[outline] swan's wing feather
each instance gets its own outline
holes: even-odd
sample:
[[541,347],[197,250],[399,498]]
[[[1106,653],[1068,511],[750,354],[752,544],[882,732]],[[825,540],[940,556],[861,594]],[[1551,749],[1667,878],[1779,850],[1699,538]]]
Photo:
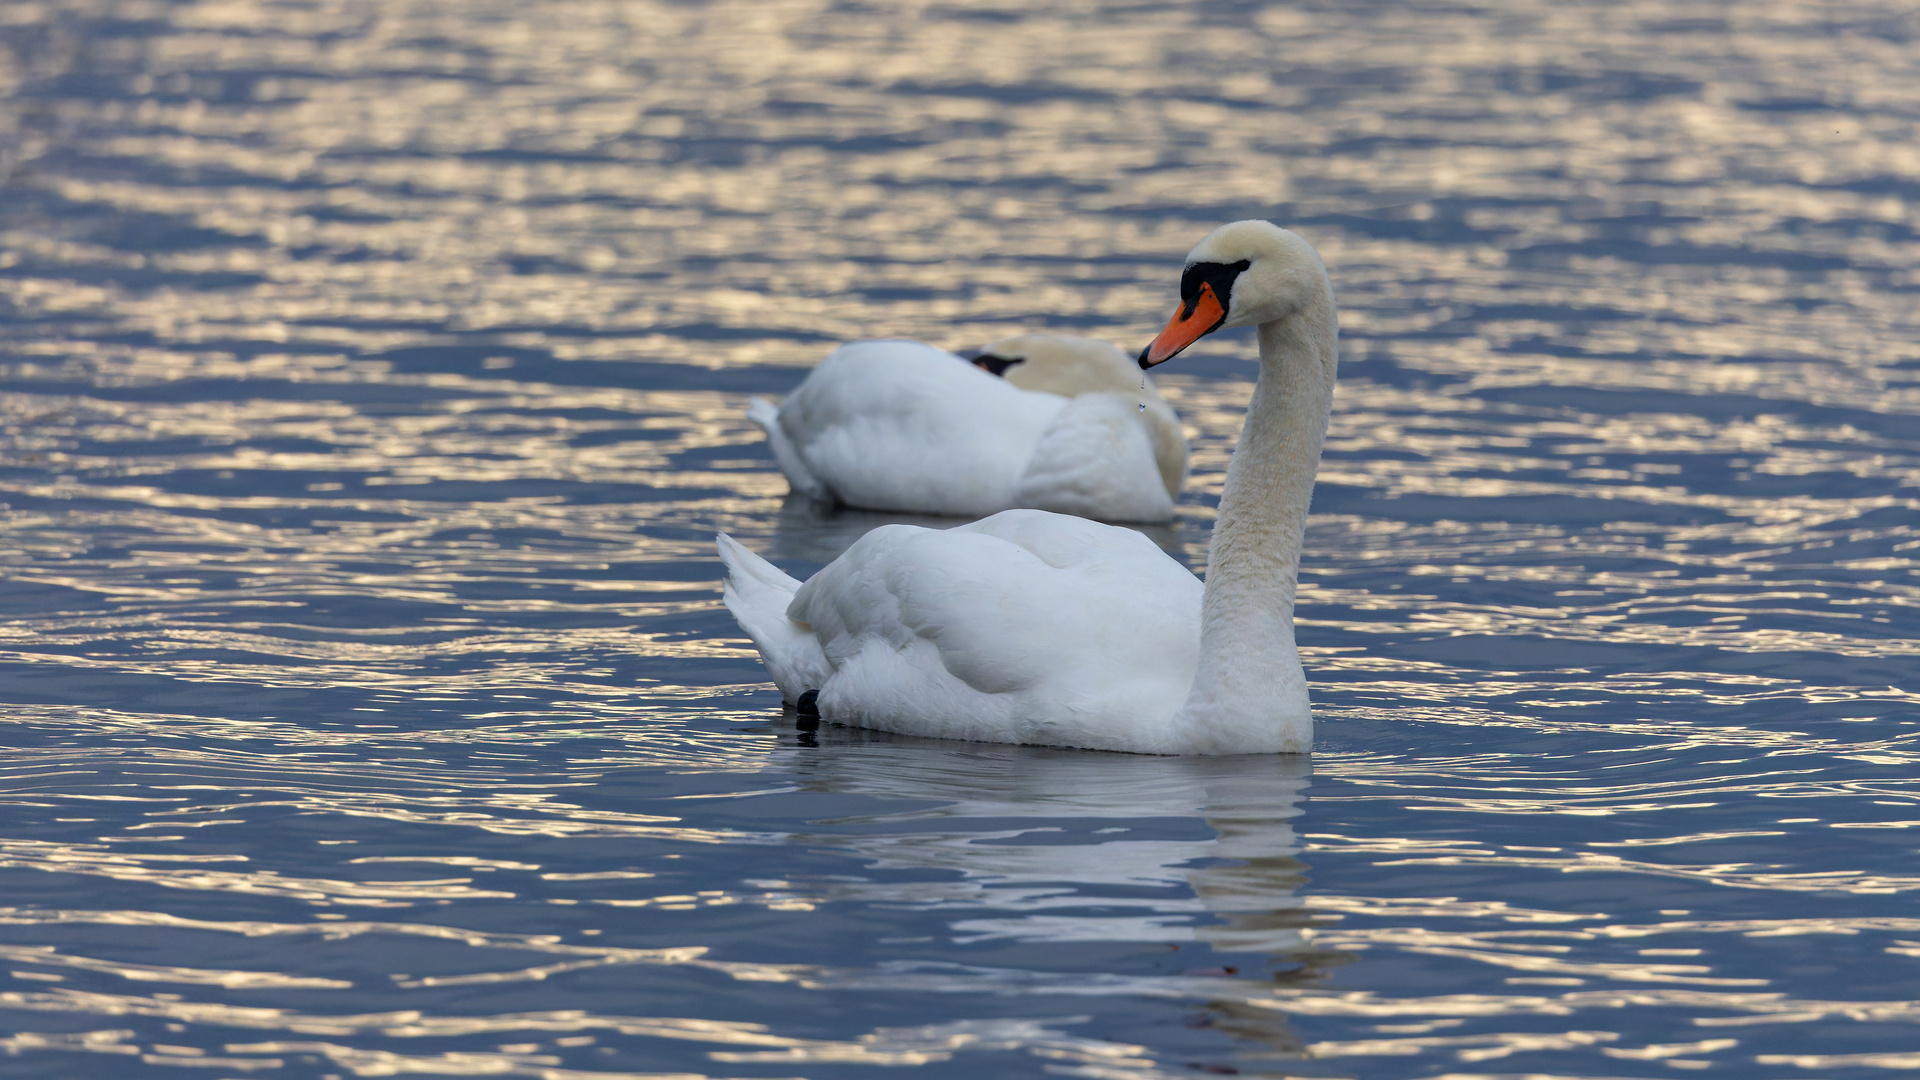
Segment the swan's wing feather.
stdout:
[[834,672],[819,698],[824,716],[844,722],[934,736],[1090,746],[1135,747],[1178,706],[1197,663],[1200,582],[1137,532],[1038,511],[1011,511],[945,532],[895,524],[876,529],[799,589],[788,617],[811,625]]
[[1175,508],[1165,483],[1148,419],[1132,396],[1118,393],[1102,392],[1079,395],[1060,411],[1044,431],[1018,483],[1016,498],[1022,506],[1119,521],[1159,522],[1171,519]]
[[934,513],[988,514],[1011,505],[1014,485],[1047,421],[1066,404],[1056,395],[1022,391],[944,351],[913,341],[858,342],[835,350],[784,403],[778,422],[806,469],[840,500],[853,505]]

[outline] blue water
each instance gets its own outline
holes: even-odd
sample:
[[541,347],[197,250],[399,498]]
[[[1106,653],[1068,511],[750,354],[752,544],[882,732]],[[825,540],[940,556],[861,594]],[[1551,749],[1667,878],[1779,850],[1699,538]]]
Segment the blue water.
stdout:
[[[9,1077],[1091,1077],[1879,1077],[1920,1067],[1920,203],[1920,16],[1899,3],[1362,5],[734,2],[0,2],[0,556],[0,1074]],[[1181,255],[1214,224],[1251,215],[1291,225],[1324,253],[1343,307],[1342,375],[1304,563],[1300,631],[1320,725],[1313,759],[1159,759],[798,729],[719,601],[712,534],[722,527],[803,577],[885,519],[794,504],[743,409],[749,394],[783,394],[837,341],[882,334],[973,346],[1027,327],[1095,334],[1136,349],[1171,310]],[[1195,439],[1195,470],[1176,525],[1148,533],[1196,570],[1252,372],[1252,340],[1230,333],[1158,370]]]

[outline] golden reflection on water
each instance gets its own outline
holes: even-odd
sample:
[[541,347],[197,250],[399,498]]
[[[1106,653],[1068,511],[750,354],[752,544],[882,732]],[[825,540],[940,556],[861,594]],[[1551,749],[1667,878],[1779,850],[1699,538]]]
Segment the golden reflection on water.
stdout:
[[[190,1068],[279,1075],[824,1076],[932,1066],[1142,1080],[1214,1070],[1410,1077],[1772,1068],[1867,1076],[1913,1066],[1915,748],[1920,482],[1913,12],[1885,4],[1172,5],[585,0],[543,5],[78,1],[0,6],[0,679],[13,746],[1,781],[5,1053],[109,1076]],[[1164,762],[793,732],[717,602],[709,537],[722,527],[802,573],[886,518],[793,503],[742,409],[748,394],[781,394],[836,341],[887,334],[961,347],[1037,326],[1138,343],[1164,313],[1177,257],[1218,220],[1255,214],[1295,225],[1324,253],[1341,293],[1345,367],[1310,535],[1300,622],[1323,728],[1315,764]],[[1248,390],[1250,342],[1224,337],[1159,382],[1195,443],[1182,519],[1148,535],[1197,566]]]
[[[734,980],[842,994],[861,991],[1204,998],[1220,1025],[1286,1059],[1383,1057],[1440,1052],[1463,1063],[1558,1047],[1608,1047],[1624,1060],[1661,1060],[1679,1053],[1712,1055],[1741,1043],[1723,1038],[1635,1046],[1619,1031],[1431,1033],[1477,1018],[1605,1016],[1640,1008],[1680,1009],[1695,1025],[1721,1029],[1834,1017],[1877,1023],[1920,1015],[1914,1002],[1823,1001],[1773,987],[1770,979],[1717,976],[1707,948],[1646,948],[1648,937],[1734,934],[1746,939],[1920,932],[1914,918],[1739,920],[1672,919],[1654,924],[1614,924],[1601,912],[1548,911],[1454,898],[1299,897],[1306,870],[1290,828],[1306,778],[1295,763],[1255,760],[1139,762],[1121,757],[996,748],[949,752],[934,743],[853,740],[799,769],[797,790],[914,798],[884,817],[816,822],[842,832],[794,834],[789,844],[847,843],[870,871],[939,867],[958,876],[902,888],[846,879],[807,894],[776,890],[714,899],[804,913],[849,904],[933,911],[959,940],[1205,942],[1229,953],[1263,953],[1297,967],[1279,983],[1219,970],[1147,977],[1051,980],[1037,971],[925,962],[868,970],[723,961],[703,947],[640,949],[562,942],[560,935],[490,932],[419,922],[280,923],[190,919],[148,911],[4,909],[0,926],[123,926],[326,944],[404,936],[478,951],[492,970],[384,978],[399,990],[538,982],[592,969],[668,966],[709,970]],[[369,1014],[254,1007],[50,986],[0,994],[0,1005],[33,1013],[156,1018],[309,1037],[222,1044],[232,1060],[262,1067],[277,1054],[314,1053],[366,1076],[402,1071],[517,1075],[522,1066],[551,1066],[538,1051],[584,1032],[699,1043],[713,1062],[915,1064],[1014,1047],[1045,1060],[1105,1061],[1138,1070],[1157,1067],[1148,1047],[1073,1036],[1040,1022],[1010,1019],[879,1029],[848,1042],[781,1035],[779,1025],[573,1011],[437,1017],[414,1010]],[[1315,986],[1327,965],[1377,950],[1468,961],[1515,973],[1506,994],[1396,997]],[[169,968],[87,956],[46,947],[8,947],[0,958],[51,974],[92,970],[128,980],[202,987],[349,990],[355,983],[243,969]],[[310,1037],[438,1039],[495,1032],[539,1039],[514,1052],[399,1053]],[[1034,847],[1003,843],[1026,830],[981,828],[1017,817],[1062,826],[1128,821],[1100,844]],[[1287,1017],[1376,1018],[1379,1038],[1304,1042],[1294,1034]],[[353,857],[346,865],[444,864],[499,874],[540,870],[525,861],[422,857]],[[1178,883],[1189,898],[1108,899],[1096,914],[1086,904],[1108,884]],[[1142,822],[1201,816],[1208,839],[1129,839]],[[124,1054],[130,1032],[96,1032],[77,1049]],[[1624,941],[1635,962],[1587,960],[1579,952]],[[629,881],[646,873],[540,874],[543,879]],[[1423,918],[1491,924],[1465,933],[1421,926]],[[1366,918],[1377,925],[1344,929],[1342,918]],[[1597,981],[1620,984],[1617,989],[1567,989]],[[507,957],[534,954],[533,966]],[[452,955],[439,964],[470,967]]]

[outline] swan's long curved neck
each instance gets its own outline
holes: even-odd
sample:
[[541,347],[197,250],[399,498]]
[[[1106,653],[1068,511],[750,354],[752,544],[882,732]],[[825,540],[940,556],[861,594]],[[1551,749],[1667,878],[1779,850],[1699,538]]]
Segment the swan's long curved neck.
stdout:
[[1196,753],[1308,752],[1312,744],[1312,722],[1304,673],[1295,641],[1293,615],[1302,544],[1315,475],[1328,422],[1337,360],[1337,322],[1331,293],[1288,317],[1257,327],[1262,367],[1239,441],[1229,466],[1212,537],[1203,603],[1199,664],[1189,696],[1177,715],[1175,727]]

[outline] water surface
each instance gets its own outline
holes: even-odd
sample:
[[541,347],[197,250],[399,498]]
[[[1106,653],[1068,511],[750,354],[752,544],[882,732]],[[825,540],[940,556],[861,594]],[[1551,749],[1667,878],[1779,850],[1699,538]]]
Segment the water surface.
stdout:
[[[1876,1077],[1920,1067],[1920,574],[1920,19],[1896,3],[1303,4],[667,2],[0,1],[0,678],[7,747],[0,800],[0,1072],[11,1077],[1190,1077]],[[1343,305],[1342,378],[1305,558],[1300,632],[1321,723],[1313,759],[1160,759],[797,730],[719,601],[711,534],[721,527],[804,576],[884,519],[793,504],[743,405],[786,390],[837,341],[905,335],[956,348],[1039,327],[1141,344],[1171,309],[1180,256],[1215,223],[1249,215],[1295,226],[1325,254]],[[1250,337],[1228,333],[1159,370],[1197,446],[1180,522],[1151,535],[1196,570],[1252,373]]]

